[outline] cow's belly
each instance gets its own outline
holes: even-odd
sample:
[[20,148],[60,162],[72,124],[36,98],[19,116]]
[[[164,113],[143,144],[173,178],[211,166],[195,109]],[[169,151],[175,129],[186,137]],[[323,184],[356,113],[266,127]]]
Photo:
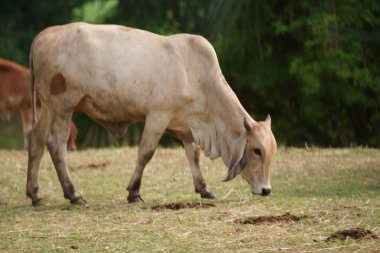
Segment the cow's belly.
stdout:
[[120,101],[116,98],[112,99],[108,98],[109,99],[95,99],[86,94],[81,100],[77,106],[76,110],[83,112],[93,119],[97,121],[106,126],[109,131],[112,132],[106,125],[113,125],[117,128],[122,128],[122,125],[127,125],[131,123],[144,120],[146,115],[144,111],[137,110],[135,106],[128,104],[128,101]]

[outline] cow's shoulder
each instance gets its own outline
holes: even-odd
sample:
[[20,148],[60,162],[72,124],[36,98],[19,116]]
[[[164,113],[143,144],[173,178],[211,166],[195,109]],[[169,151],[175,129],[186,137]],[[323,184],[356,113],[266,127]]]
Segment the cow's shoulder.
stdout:
[[213,63],[218,64],[217,56],[213,46],[212,45],[207,39],[200,35],[188,34],[182,33],[184,34],[179,34],[168,36],[168,39],[173,42],[173,44],[177,45],[180,44],[182,48],[181,47],[181,51],[187,51],[187,52],[197,56],[203,58],[209,62]]
[[191,34],[183,33],[179,33],[181,34],[176,34],[167,36],[167,39],[176,43],[182,43],[187,46],[198,51],[198,50],[209,49],[207,50],[213,49],[212,45],[210,43],[207,39],[200,35]]

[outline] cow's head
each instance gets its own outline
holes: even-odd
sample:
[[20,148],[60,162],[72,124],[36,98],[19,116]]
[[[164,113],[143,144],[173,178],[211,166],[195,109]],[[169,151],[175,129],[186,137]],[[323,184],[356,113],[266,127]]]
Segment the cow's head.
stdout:
[[240,174],[251,185],[251,193],[264,196],[269,195],[271,191],[270,176],[270,170],[272,159],[277,149],[277,145],[273,134],[271,130],[271,117],[268,115],[265,121],[260,122],[250,123],[244,117],[244,127],[245,129],[241,134],[230,162],[228,174],[224,181],[228,181]]

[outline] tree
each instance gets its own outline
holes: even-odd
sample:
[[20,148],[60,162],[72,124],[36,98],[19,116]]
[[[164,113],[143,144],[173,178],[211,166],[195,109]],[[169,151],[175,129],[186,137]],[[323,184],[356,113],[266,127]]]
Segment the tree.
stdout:
[[[1,19],[0,30],[0,56],[28,65],[28,53],[31,41],[38,32],[48,26],[76,21],[85,21],[93,23],[114,23],[144,29],[164,35],[182,32],[199,34],[207,38],[216,49],[223,73],[245,108],[258,120],[264,119],[267,113],[271,113],[275,135],[280,144],[301,146],[306,142],[316,145],[331,146],[366,145],[380,147],[380,65],[379,61],[380,49],[380,2],[369,0],[331,0],[321,1],[291,0],[287,1],[275,0],[271,1],[255,0],[214,0],[210,1],[196,0],[130,0],[126,1],[112,0],[81,0],[33,1],[16,0],[3,2],[0,12]],[[85,145],[98,146],[122,144],[126,141],[131,144],[137,144],[143,126],[131,126],[126,138],[117,140],[109,136],[104,129],[82,114],[78,113],[74,117],[79,129],[79,141]],[[166,143],[174,142],[169,139]]]
[[379,3],[372,1],[260,1],[244,0],[242,1],[214,1],[214,25],[222,27],[213,33],[227,80],[234,84],[245,106],[260,118],[267,112],[273,114],[275,133],[282,144],[302,145],[304,141],[319,145],[346,145],[354,144],[380,146],[379,120],[380,94],[378,59],[379,51]]

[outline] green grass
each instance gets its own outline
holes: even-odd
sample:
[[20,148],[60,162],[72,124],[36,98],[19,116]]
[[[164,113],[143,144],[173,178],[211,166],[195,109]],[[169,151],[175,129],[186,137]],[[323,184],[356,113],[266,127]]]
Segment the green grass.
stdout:
[[[40,170],[40,186],[45,198],[45,206],[32,207],[31,202],[25,195],[27,151],[0,151],[0,252],[279,252],[378,252],[380,248],[380,239],[372,239],[337,241],[324,241],[328,236],[338,230],[360,227],[371,230],[380,236],[380,150],[362,148],[346,149],[308,149],[280,148],[273,163],[272,184],[272,194],[268,197],[252,196],[246,182],[239,178],[227,183],[222,182],[228,170],[220,160],[211,161],[201,157],[202,170],[209,187],[220,200],[212,202],[217,206],[203,209],[188,209],[155,211],[150,208],[155,205],[181,201],[200,202],[199,196],[194,192],[191,174],[183,149],[158,149],[154,157],[145,170],[141,190],[145,203],[128,205],[126,187],[136,161],[137,148],[111,148],[87,150],[70,153],[68,158],[70,172],[77,188],[82,191],[88,203],[87,207],[70,205],[64,197],[49,155],[45,153]],[[245,217],[271,215],[280,215],[287,212],[298,216],[307,215],[302,221],[255,225],[236,224],[234,220]]]
[[0,119],[0,149],[19,149],[23,148],[23,132],[22,127],[21,118],[19,113],[18,113],[14,115],[13,116],[9,122],[4,122]]

